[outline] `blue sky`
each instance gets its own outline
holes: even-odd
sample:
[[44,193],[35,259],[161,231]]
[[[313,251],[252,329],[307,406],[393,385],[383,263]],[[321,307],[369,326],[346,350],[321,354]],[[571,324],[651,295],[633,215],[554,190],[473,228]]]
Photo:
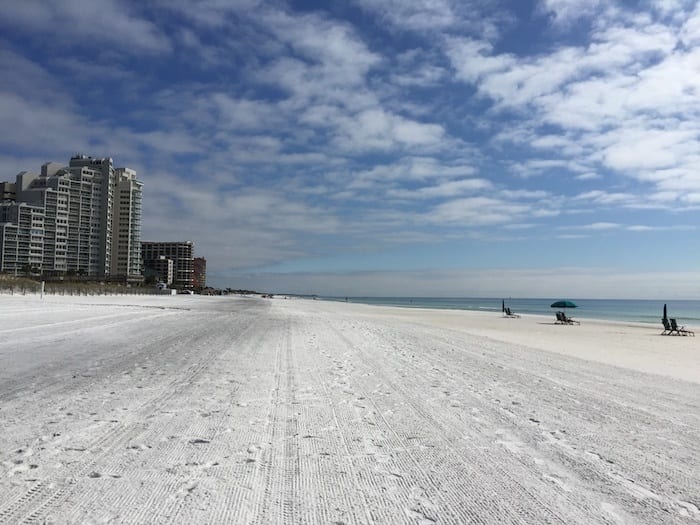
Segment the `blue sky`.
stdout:
[[37,171],[46,160],[65,162],[74,152],[113,157],[117,165],[135,168],[145,184],[143,235],[144,240],[194,240],[197,255],[207,257],[209,284],[262,290],[341,295],[401,295],[700,298],[700,7],[696,1],[676,0],[425,0],[267,1],[245,0],[64,0],[60,2],[25,0],[6,4],[0,12],[0,125],[0,180],[12,180],[20,170]]

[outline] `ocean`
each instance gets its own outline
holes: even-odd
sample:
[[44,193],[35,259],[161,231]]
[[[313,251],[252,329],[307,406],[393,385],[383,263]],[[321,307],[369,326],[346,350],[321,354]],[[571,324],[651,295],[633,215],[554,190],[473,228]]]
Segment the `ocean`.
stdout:
[[[680,325],[700,327],[700,300],[607,300],[564,298],[573,301],[578,307],[566,309],[567,315],[576,318],[584,318],[628,322],[635,322],[661,325],[664,304],[667,304],[668,318],[676,318]],[[450,309],[484,311],[489,311],[500,314],[503,298],[441,298],[417,297],[319,297],[319,299],[377,305],[416,308]],[[514,313],[548,315],[554,316],[558,308],[550,308],[551,304],[561,298],[505,298],[505,304]]]

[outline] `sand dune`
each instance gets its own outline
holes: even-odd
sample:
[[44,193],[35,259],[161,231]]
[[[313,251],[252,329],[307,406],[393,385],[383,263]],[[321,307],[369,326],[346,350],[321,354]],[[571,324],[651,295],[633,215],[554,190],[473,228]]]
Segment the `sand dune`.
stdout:
[[312,301],[188,297],[45,298],[0,296],[0,523],[424,523],[700,523],[700,442],[699,338],[662,338],[656,328],[587,321],[580,326],[555,326],[549,318],[502,319],[498,314],[404,310]]

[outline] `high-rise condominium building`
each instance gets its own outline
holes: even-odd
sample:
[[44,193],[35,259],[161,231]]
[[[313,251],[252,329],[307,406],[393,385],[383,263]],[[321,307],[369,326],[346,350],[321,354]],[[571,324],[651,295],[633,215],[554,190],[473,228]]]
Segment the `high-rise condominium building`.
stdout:
[[201,289],[206,287],[206,259],[203,257],[195,257],[193,263],[193,284],[196,289]]
[[[67,168],[55,163],[43,164],[40,175],[27,172],[18,173],[15,184],[4,183],[3,191],[6,196],[13,192],[16,203],[26,203],[44,209],[44,228],[41,272],[46,276],[72,274],[119,280],[140,280],[141,276],[139,253],[142,183],[136,180],[135,172],[127,168],[114,169],[112,158],[99,159],[77,154],[71,158]],[[2,244],[0,251],[6,250]]]
[[126,276],[130,279],[142,275],[141,242],[140,232],[141,228],[142,196],[143,183],[137,180],[135,171],[128,168],[119,168],[115,170],[116,180],[116,188],[114,201],[113,236],[113,252],[110,274],[116,276]]
[[145,267],[150,268],[155,267],[153,261],[158,261],[162,256],[173,261],[174,272],[173,287],[184,289],[192,289],[194,286],[194,262],[193,251],[194,253],[193,241],[165,242],[158,242],[146,241],[141,243],[143,263]]
[[15,275],[23,275],[27,273],[38,272],[42,271],[43,257],[44,223],[44,210],[40,207],[27,204],[6,201],[0,203],[0,271],[11,273]]

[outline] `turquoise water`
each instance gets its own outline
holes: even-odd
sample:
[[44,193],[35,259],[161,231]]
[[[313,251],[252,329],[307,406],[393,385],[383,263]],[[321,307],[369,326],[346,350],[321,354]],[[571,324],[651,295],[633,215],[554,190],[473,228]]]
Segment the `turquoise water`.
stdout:
[[[659,324],[663,313],[663,305],[667,304],[668,317],[677,319],[681,325],[700,327],[700,300],[604,300],[561,298],[538,298],[520,299],[505,299],[505,304],[514,313],[549,315],[553,316],[558,309],[549,307],[554,302],[561,299],[572,300],[578,308],[565,310],[570,317]],[[502,298],[460,298],[362,297],[348,297],[348,302],[378,305],[417,308],[451,309],[489,311],[500,314]],[[325,300],[344,301],[347,298],[326,297]]]

